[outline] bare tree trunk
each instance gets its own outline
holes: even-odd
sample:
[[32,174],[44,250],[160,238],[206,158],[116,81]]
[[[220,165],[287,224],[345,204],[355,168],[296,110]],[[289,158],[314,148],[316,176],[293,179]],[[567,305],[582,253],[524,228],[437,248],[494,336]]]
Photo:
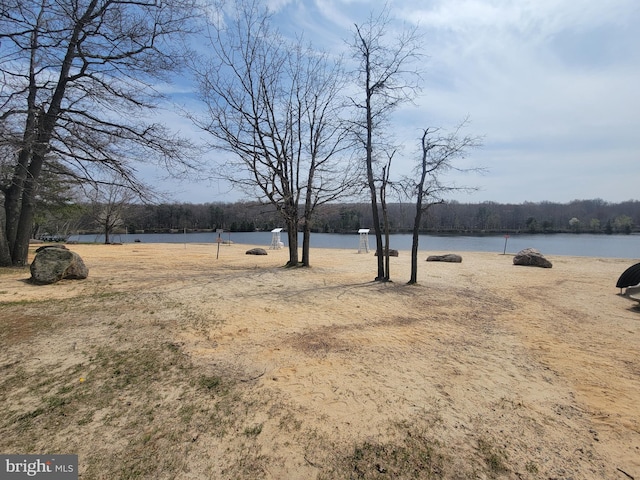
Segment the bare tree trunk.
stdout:
[[421,191],[417,198],[416,207],[416,212],[414,220],[412,240],[411,257],[411,272],[408,284],[417,284],[418,255],[419,239],[419,232],[422,214],[422,193]]
[[377,272],[376,281],[384,281],[386,276],[385,273],[385,267],[383,257],[383,249],[382,234],[379,215],[376,188],[373,172],[373,147],[372,136],[373,126],[371,106],[370,104],[371,100],[370,92],[367,93],[367,139],[366,152],[367,156],[366,161],[368,186],[370,190],[372,214],[373,223],[376,241],[377,261]]
[[427,143],[427,137],[429,133],[429,129],[425,129],[421,140],[422,152],[420,175],[419,181],[416,186],[416,201],[412,240],[411,259],[411,272],[408,284],[417,284],[418,254],[419,232],[423,210],[423,202],[425,194],[425,181],[428,171],[427,154],[432,147]]
[[384,257],[385,265],[385,274],[384,281],[390,281],[390,241],[389,230],[388,213],[387,209],[386,200],[381,199],[384,231],[385,241]]
[[382,257],[383,253],[383,247],[382,234],[379,215],[375,185],[373,182],[373,176],[371,173],[371,181],[370,185],[371,195],[371,202],[372,214],[376,243],[376,251],[378,252],[377,263],[377,275],[375,279],[377,281],[383,281],[385,278],[385,274],[384,261]]
[[305,221],[303,228],[303,236],[302,259],[302,266],[306,267],[310,267],[310,244],[311,230],[311,226],[309,222]]
[[9,248],[9,244],[7,240],[5,229],[5,215],[4,211],[0,208],[0,267],[8,267],[12,265],[11,256],[11,252]]
[[14,245],[12,251],[12,264],[15,266],[25,266],[28,262],[28,250],[33,224],[33,220],[35,212],[35,195],[33,183],[34,179],[27,180],[27,182],[23,191],[20,214],[16,230],[16,235]]
[[[389,230],[388,211],[387,207],[386,196],[390,171],[391,161],[393,154],[389,158],[387,163],[382,170],[382,177],[380,189],[380,200],[382,211],[383,221],[383,225],[385,240],[384,260],[385,264],[385,272],[384,281],[390,281],[390,245]],[[380,252],[378,256],[382,256]]]
[[24,184],[19,219],[17,225],[15,241],[12,251],[12,261],[15,266],[25,266],[28,262],[28,249],[33,227],[36,204],[36,195],[38,186],[38,182],[44,161],[43,154],[33,152],[28,171],[28,176]]
[[110,244],[110,230],[111,230],[108,217],[107,216],[107,220],[105,220],[104,227],[104,232],[105,238],[104,243],[105,245]]
[[23,146],[18,156],[18,162],[15,168],[11,183],[5,194],[4,206],[5,214],[5,232],[9,248],[12,253],[15,247],[19,221],[20,221],[22,197],[29,164],[31,149]]
[[4,201],[4,232],[6,236],[7,247],[9,248],[11,257],[12,257],[15,244],[20,216],[20,210],[23,187],[22,182],[17,182],[14,175],[11,186],[6,190]]
[[287,223],[287,229],[289,249],[289,260],[286,265],[288,267],[297,267],[299,262],[298,259],[298,243],[297,220],[288,220]]

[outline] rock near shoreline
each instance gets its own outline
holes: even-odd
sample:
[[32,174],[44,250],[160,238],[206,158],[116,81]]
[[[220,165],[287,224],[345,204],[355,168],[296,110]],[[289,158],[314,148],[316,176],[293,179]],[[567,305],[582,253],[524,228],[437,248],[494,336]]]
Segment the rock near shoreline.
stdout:
[[537,250],[533,248],[527,248],[522,250],[516,254],[513,260],[513,264],[515,265],[532,266],[544,268],[552,268],[552,263],[548,260]]

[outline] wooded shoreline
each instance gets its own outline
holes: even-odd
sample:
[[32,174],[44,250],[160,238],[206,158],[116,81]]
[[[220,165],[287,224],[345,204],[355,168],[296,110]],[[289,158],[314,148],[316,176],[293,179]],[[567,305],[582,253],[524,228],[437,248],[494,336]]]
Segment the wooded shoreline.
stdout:
[[[610,203],[597,199],[593,200],[579,200],[565,204],[547,202],[517,204],[501,204],[489,202],[464,204],[455,202],[431,206],[422,223],[421,234],[479,235],[557,233],[581,233],[624,234],[640,232],[640,201],[631,200],[623,203]],[[123,227],[117,233],[183,233],[214,231],[219,228],[234,232],[268,231],[283,226],[279,214],[273,207],[252,202],[218,203],[201,204],[181,203],[173,204],[143,205],[133,204],[125,206],[122,211]],[[312,231],[316,233],[341,233],[352,234],[362,228],[369,228],[372,224],[370,204],[365,203],[346,203],[342,204],[330,204],[319,207]],[[54,231],[55,227],[42,225],[38,232],[50,234],[64,234],[68,233],[93,234],[101,230],[91,217],[82,213],[81,207],[77,212],[75,219],[65,222],[66,232]],[[413,213],[411,204],[389,204],[390,233],[408,233],[412,230]]]

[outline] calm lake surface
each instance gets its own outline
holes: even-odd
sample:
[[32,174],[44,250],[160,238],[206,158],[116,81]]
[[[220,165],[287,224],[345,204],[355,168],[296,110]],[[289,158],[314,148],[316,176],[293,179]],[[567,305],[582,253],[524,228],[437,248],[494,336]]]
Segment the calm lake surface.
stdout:
[[[525,234],[518,234],[508,237],[506,247],[506,253],[516,253],[522,249],[530,247],[535,248],[545,255],[562,255],[613,258],[623,258],[636,259],[640,258],[640,235],[548,234],[531,235]],[[474,251],[504,253],[505,245],[505,236],[451,236],[421,235],[419,242],[420,252],[443,251],[454,253],[462,251]],[[112,235],[111,241],[125,243],[139,241],[143,243],[215,243],[218,233],[198,233],[152,234],[132,234]],[[311,246],[318,248],[358,249],[360,239],[358,234],[334,234],[314,233],[311,237]],[[220,235],[224,241],[230,240],[235,243],[244,244],[270,246],[272,239],[272,232],[226,232]],[[390,236],[390,245],[392,249],[411,250],[411,234],[395,234]],[[104,235],[76,235],[69,237],[71,241],[104,243]],[[375,250],[375,235],[369,234],[369,250]],[[287,244],[287,237],[285,231],[281,235],[281,241]],[[298,240],[302,245],[302,234]]]

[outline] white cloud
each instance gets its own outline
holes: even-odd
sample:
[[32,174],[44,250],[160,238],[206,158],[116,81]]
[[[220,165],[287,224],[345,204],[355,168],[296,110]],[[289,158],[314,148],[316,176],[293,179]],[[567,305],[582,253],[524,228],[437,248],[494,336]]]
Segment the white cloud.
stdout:
[[266,4],[267,9],[272,12],[278,12],[280,11],[287,6],[293,3],[295,3],[295,0],[266,0],[265,4]]

